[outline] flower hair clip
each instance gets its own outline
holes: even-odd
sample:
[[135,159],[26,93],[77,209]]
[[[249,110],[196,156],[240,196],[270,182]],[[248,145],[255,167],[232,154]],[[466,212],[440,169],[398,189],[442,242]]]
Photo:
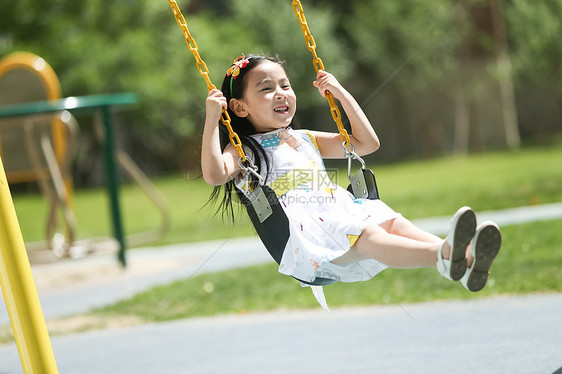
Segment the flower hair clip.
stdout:
[[230,92],[232,96],[232,90],[233,80],[236,79],[239,74],[241,69],[246,67],[247,66],[249,62],[249,58],[246,58],[244,54],[243,54],[234,60],[233,64],[227,71],[226,75],[231,77],[230,84]]
[[234,60],[233,64],[227,71],[227,76],[231,76],[231,74],[234,80],[240,73],[240,69],[246,67],[249,62],[249,58],[246,58],[244,54],[240,55],[236,60]]

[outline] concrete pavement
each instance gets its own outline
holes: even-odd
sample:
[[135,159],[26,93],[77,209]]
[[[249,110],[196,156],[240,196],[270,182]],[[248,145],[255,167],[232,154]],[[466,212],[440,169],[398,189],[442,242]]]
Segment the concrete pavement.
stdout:
[[[108,373],[198,373],[290,374],[297,373],[323,374],[336,373],[407,373],[550,374],[562,368],[562,294],[547,294],[406,305],[378,306],[336,309],[330,314],[321,310],[291,311],[191,319],[109,330],[93,331],[51,338],[60,373],[101,374]],[[14,344],[0,346],[0,374],[17,374],[22,372],[16,348]]]

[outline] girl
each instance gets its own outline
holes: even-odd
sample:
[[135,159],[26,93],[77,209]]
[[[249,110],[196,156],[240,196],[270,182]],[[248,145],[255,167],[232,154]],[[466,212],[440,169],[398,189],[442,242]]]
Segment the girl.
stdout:
[[[240,56],[228,70],[220,90],[210,90],[206,103],[206,118],[202,142],[202,169],[204,180],[215,187],[212,198],[217,198],[222,184],[225,193],[220,206],[233,217],[231,194],[235,189],[238,194],[246,194],[253,177],[242,170],[238,162],[239,157],[233,146],[228,143],[228,135],[219,121],[222,109],[226,109],[231,117],[231,124],[267,185],[273,188],[289,220],[290,234],[279,268],[280,272],[308,282],[320,277],[349,282],[369,279],[387,267],[403,269],[425,267],[436,267],[440,274],[451,280],[460,280],[469,291],[479,291],[485,286],[491,265],[500,248],[501,236],[498,228],[493,222],[485,222],[477,228],[475,213],[468,207],[461,208],[452,218],[448,234],[445,240],[420,229],[381,201],[357,199],[346,190],[331,182],[326,174],[322,158],[344,158],[342,144],[338,133],[294,130],[292,126],[296,110],[296,97],[282,63],[277,57],[253,56]],[[324,97],[329,90],[340,103],[350,122],[351,128],[350,140],[359,156],[375,152],[380,144],[377,135],[357,102],[329,72],[319,71],[313,84]]]

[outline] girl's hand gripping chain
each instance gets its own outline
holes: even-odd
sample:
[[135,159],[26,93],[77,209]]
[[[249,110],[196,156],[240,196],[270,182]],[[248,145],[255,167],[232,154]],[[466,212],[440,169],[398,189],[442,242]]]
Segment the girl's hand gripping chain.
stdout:
[[[362,156],[376,151],[380,145],[379,140],[368,119],[359,105],[353,97],[339,82],[332,74],[320,69],[313,84],[319,91],[322,96],[326,97],[328,91],[339,101],[343,109],[349,120],[351,131],[349,137],[357,155]],[[325,158],[338,158],[342,157],[342,145],[340,137],[335,134],[325,134],[315,133],[321,154]]]
[[313,85],[318,88],[320,94],[324,97],[326,97],[326,93],[327,91],[331,92],[334,97],[335,98],[341,101],[346,91],[332,74],[322,70],[317,73],[317,80],[313,82]]
[[221,115],[223,109],[226,110],[227,108],[227,103],[226,99],[220,90],[216,89],[212,89],[209,93],[206,102],[206,122],[218,125]]
[[201,161],[203,177],[208,184],[215,185],[223,184],[229,181],[236,173],[240,169],[238,165],[238,156],[233,146],[228,148],[224,153],[221,148],[219,130],[219,121],[221,117],[222,110],[227,108],[227,103],[226,99],[221,91],[217,89],[212,89],[209,93],[206,100],[206,119],[203,134],[201,154]]

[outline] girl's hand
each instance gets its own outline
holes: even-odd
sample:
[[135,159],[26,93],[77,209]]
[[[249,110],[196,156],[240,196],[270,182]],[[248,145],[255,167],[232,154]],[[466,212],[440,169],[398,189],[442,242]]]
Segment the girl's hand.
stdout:
[[324,97],[326,96],[326,91],[331,92],[336,99],[341,100],[347,91],[341,85],[333,75],[325,71],[320,70],[317,75],[317,80],[313,82],[313,85],[319,89],[320,94]]
[[209,93],[206,102],[206,111],[207,121],[218,124],[223,109],[227,110],[227,103],[226,99],[221,91],[217,89],[212,89]]

